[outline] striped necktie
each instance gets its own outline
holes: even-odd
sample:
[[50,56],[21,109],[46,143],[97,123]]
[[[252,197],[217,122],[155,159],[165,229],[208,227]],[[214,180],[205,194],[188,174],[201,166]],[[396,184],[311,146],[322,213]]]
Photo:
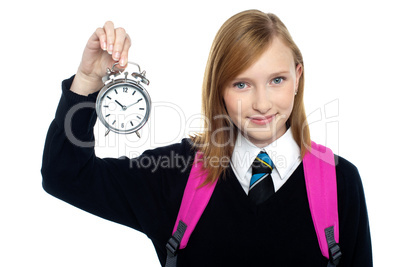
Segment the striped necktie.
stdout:
[[252,165],[252,177],[251,177],[249,193],[248,195],[252,202],[256,204],[259,204],[263,202],[273,195],[275,191],[271,175],[274,165],[272,161],[268,155],[262,150],[258,155],[254,161]]

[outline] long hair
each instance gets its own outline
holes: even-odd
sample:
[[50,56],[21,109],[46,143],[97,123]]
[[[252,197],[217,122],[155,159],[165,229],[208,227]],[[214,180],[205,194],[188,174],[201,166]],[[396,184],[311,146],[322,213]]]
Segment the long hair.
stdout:
[[278,17],[271,13],[267,14],[257,10],[247,10],[239,13],[231,17],[222,25],[214,39],[206,66],[202,88],[202,113],[205,119],[203,132],[190,137],[194,148],[203,153],[204,168],[208,175],[203,185],[214,182],[221,176],[225,177],[236,140],[238,130],[228,117],[223,98],[224,90],[229,82],[252,65],[262,54],[275,37],[279,38],[291,49],[296,66],[300,64],[303,70],[300,78],[292,112],[287,122],[287,126],[291,127],[293,137],[299,146],[303,157],[310,146],[310,135],[307,123],[303,100],[304,82],[304,67],[302,55],[286,27]]

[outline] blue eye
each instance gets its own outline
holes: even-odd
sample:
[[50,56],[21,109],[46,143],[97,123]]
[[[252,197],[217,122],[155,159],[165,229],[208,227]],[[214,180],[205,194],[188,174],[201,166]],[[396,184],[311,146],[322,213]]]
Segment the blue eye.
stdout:
[[271,81],[275,84],[279,84],[283,82],[281,81],[285,80],[281,77],[276,77],[278,78],[275,78]]
[[239,83],[236,83],[233,85],[239,89],[243,89],[246,88],[246,83],[242,82],[237,82]]

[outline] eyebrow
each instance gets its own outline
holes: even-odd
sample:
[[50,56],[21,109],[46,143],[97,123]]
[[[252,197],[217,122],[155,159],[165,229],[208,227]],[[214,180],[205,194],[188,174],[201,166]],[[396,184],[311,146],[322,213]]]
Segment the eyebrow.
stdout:
[[285,74],[290,74],[290,71],[281,71],[273,73],[269,76],[273,77],[278,76]]
[[[281,75],[290,74],[290,71],[286,70],[287,71],[280,71],[269,74],[269,77],[277,77]],[[242,76],[238,76],[233,79],[233,81],[242,80],[248,80],[249,78]]]

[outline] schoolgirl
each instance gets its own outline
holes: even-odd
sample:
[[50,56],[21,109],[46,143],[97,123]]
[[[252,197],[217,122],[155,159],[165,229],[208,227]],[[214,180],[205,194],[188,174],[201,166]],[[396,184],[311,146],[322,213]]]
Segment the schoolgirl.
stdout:
[[[65,128],[66,113],[75,105],[85,102],[94,103],[105,69],[118,61],[123,69],[127,64],[131,39],[122,28],[115,29],[113,23],[108,22],[90,37],[76,75],[62,82],[62,94],[55,118],[50,126],[44,150],[42,170],[44,189],[50,194],[82,209],[109,220],[131,227],[146,234],[152,241],[162,266],[166,263],[166,244],[171,236],[191,168],[191,164],[177,164],[179,158],[184,162],[192,162],[197,151],[203,154],[203,166],[207,173],[205,184],[217,183],[210,199],[185,249],[179,251],[176,266],[327,266],[328,260],[321,254],[309,208],[304,177],[303,158],[310,148],[311,142],[303,102],[304,80],[304,67],[302,55],[285,26],[277,16],[254,10],[248,10],[235,15],[225,22],[218,32],[212,45],[205,72],[202,90],[202,112],[205,117],[205,128],[203,132],[175,144],[146,151],[137,158],[101,159],[96,157],[93,146],[80,146],[70,141]],[[339,242],[342,249],[342,258],[338,266],[368,267],[373,265],[368,218],[362,184],[356,167],[341,157],[336,156],[336,170],[339,222]],[[97,119],[94,108],[79,109],[72,119],[70,132],[79,140],[88,143],[94,141],[93,127]],[[168,164],[157,166],[161,158],[172,159]]]

